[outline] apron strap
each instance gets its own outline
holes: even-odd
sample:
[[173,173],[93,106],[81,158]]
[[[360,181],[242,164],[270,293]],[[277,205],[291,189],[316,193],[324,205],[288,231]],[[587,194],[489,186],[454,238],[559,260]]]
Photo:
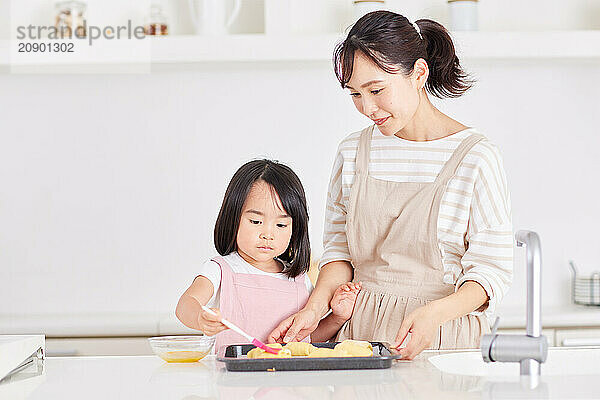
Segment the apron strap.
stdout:
[[482,134],[475,133],[464,139],[454,152],[450,158],[445,164],[436,178],[435,183],[445,183],[451,179],[455,175],[457,170],[464,158],[472,148],[472,147],[485,138]]
[[368,174],[368,167],[370,156],[370,146],[372,135],[375,125],[364,128],[360,136],[356,159],[356,174],[360,174],[363,173],[366,177]]
[[216,263],[220,266],[222,273],[224,268],[226,269],[229,274],[233,273],[233,271],[227,261],[221,256],[217,256],[210,260]]

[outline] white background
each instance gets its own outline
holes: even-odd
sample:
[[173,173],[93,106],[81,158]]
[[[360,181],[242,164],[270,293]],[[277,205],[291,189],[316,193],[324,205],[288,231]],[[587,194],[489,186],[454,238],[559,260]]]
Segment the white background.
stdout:
[[[255,157],[272,157],[291,165],[301,177],[307,191],[311,216],[311,237],[316,257],[320,255],[325,198],[330,171],[338,142],[348,134],[369,124],[353,107],[349,96],[340,89],[328,62],[284,62],[181,65],[170,70],[137,75],[0,74],[0,314],[127,312],[172,312],[178,298],[195,275],[195,268],[213,254],[212,229],[225,188],[233,172],[244,162]],[[463,123],[476,127],[501,147],[512,196],[514,229],[533,229],[541,235],[544,266],[544,306],[570,303],[567,259],[574,258],[584,272],[599,270],[598,249],[600,146],[598,119],[600,112],[600,62],[596,60],[555,60],[479,61],[464,65],[479,80],[475,88],[462,98],[439,102],[440,108]],[[480,1],[480,28],[484,30],[524,30],[600,29],[600,1]],[[303,1],[304,7],[296,7],[292,25],[297,32],[334,32],[352,17],[351,1]],[[88,9],[100,24],[121,24],[132,14],[141,21],[145,12],[132,2],[91,0]],[[390,8],[414,17],[429,16],[446,23],[445,1],[388,1]],[[525,298],[523,249],[516,250],[515,283],[505,300],[505,306],[523,306]],[[190,34],[193,28],[185,13],[185,1],[174,1],[169,7],[173,33]],[[54,11],[45,0],[28,1],[31,23],[50,24]],[[234,32],[261,31],[256,19],[249,18],[261,2],[246,2],[247,13],[234,28]],[[0,37],[8,38],[11,25],[9,0],[0,0]]]

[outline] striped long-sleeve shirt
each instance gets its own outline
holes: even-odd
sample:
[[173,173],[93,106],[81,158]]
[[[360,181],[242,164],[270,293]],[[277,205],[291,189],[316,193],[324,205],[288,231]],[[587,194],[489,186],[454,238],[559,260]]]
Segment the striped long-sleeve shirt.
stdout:
[[[442,256],[445,283],[454,284],[457,289],[466,281],[476,281],[484,288],[490,300],[485,310],[486,317],[491,318],[497,305],[511,284],[513,271],[513,243],[510,198],[501,156],[497,147],[485,138],[472,148],[461,163],[455,176],[450,180],[443,197],[439,212],[437,237]],[[378,179],[400,182],[433,182],[440,171],[462,140],[477,131],[470,128],[441,139],[423,142],[408,141],[394,136],[385,136],[376,128],[373,132],[370,151],[369,174]],[[338,260],[352,261],[349,253],[345,226],[348,201],[355,176],[357,148],[361,131],[348,136],[340,143],[331,176],[327,199],[324,235],[324,250],[319,266]]]

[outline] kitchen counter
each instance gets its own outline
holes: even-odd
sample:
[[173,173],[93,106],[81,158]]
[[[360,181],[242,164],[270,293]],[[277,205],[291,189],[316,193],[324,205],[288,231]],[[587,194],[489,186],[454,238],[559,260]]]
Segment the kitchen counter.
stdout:
[[545,398],[549,399],[580,398],[598,398],[600,394],[600,373],[597,368],[578,369],[577,357],[585,353],[588,361],[600,358],[600,347],[583,349],[551,349],[548,362],[558,353],[572,357],[571,369],[558,371],[554,365],[553,373],[560,373],[560,380],[554,375],[541,377],[535,389],[527,388],[532,383],[527,379],[519,379],[518,364],[511,365],[510,375],[498,377],[466,375],[442,372],[429,360],[448,355],[464,355],[476,357],[477,351],[450,352],[426,351],[413,361],[396,361],[391,369],[379,370],[250,372],[229,372],[212,355],[198,363],[186,364],[167,364],[156,356],[47,358],[41,375],[0,384],[0,398],[57,399],[176,399],[187,400],[208,398],[221,399],[400,399],[480,399]]
[[[71,315],[56,314],[40,315],[0,315],[0,334],[44,334],[48,337],[62,337],[147,336],[193,334],[197,332],[184,326],[172,313],[143,314],[137,313],[94,313],[82,315],[75,314]],[[544,307],[542,312],[543,324],[544,328],[595,327],[600,327],[600,307],[590,307],[574,305],[566,305],[554,307]],[[500,329],[525,328],[525,307],[500,308],[497,312],[500,317]]]

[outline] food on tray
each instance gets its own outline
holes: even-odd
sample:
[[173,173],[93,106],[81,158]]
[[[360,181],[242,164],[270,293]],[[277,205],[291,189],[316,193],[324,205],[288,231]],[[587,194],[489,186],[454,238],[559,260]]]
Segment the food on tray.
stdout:
[[349,356],[347,352],[342,349],[319,348],[315,349],[317,350],[312,351],[308,357],[313,358],[336,357],[347,357]]
[[[265,353],[265,350],[262,349],[258,347],[255,347],[247,353],[247,358],[258,358],[257,356],[261,354],[261,353]],[[275,344],[267,344],[266,346],[276,349],[282,349],[283,347],[282,345],[278,343],[273,343]]]
[[261,349],[262,352],[256,356],[257,359],[276,358],[291,358],[292,356],[291,352],[287,349],[283,349],[276,354],[269,353]]
[[350,340],[345,340],[332,348],[324,348],[316,347],[309,343],[303,342],[290,342],[283,346],[279,343],[271,344],[267,344],[269,347],[280,350],[278,354],[274,354],[268,353],[258,347],[251,350],[247,353],[247,359],[275,358],[307,357],[314,358],[339,357],[368,357],[373,356],[373,348],[370,342],[366,341]]
[[373,349],[371,343],[367,341],[349,340],[345,340],[335,346],[335,350],[342,350],[346,352],[351,357],[369,357],[373,355]]
[[291,351],[292,356],[306,356],[311,355],[309,354],[317,348],[310,343],[304,342],[290,342],[285,345],[284,349],[287,349]]
[[276,354],[269,353],[262,349],[257,347],[251,350],[247,354],[247,358],[251,359],[274,358],[287,358],[292,357],[292,352],[288,349],[284,349],[282,345],[278,343],[273,344],[267,344],[267,346],[276,349],[281,350]]
[[168,351],[170,352],[161,353],[160,356],[163,359],[168,362],[176,363],[196,362],[205,357],[209,352],[191,351]]

